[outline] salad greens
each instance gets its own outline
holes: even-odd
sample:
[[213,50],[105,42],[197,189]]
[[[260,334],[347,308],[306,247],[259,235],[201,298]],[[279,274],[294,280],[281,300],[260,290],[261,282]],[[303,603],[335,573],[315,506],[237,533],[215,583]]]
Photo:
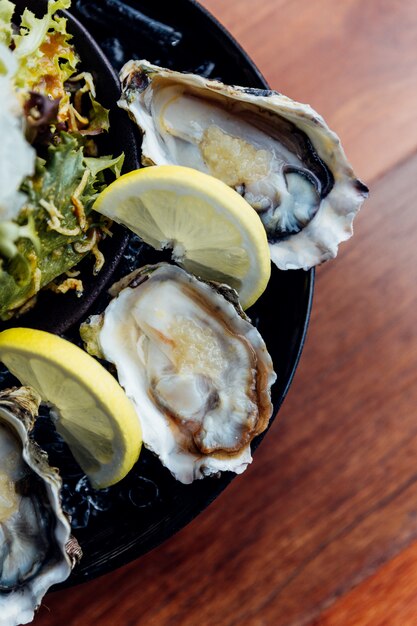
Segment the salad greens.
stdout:
[[[16,222],[23,228],[32,229],[39,242],[37,246],[32,239],[20,237],[16,244],[16,254],[3,262],[3,267],[0,273],[0,319],[7,319],[10,313],[22,306],[42,288],[64,272],[69,270],[96,246],[102,235],[100,219],[98,215],[91,216],[91,207],[98,194],[106,185],[103,172],[110,169],[115,175],[119,174],[123,163],[123,155],[115,159],[108,157],[84,157],[82,144],[78,138],[62,131],[60,136],[61,141],[57,146],[51,145],[48,149],[47,160],[37,158],[35,174],[24,182],[22,189],[27,195],[27,201]],[[84,216],[89,229],[81,228]],[[77,214],[74,208],[78,205],[84,215]]]
[[[79,58],[67,29],[66,18],[57,14],[58,10],[70,8],[70,0],[49,0],[47,13],[39,19],[28,8],[22,13],[19,27],[13,26],[14,4],[8,0],[0,0],[0,76],[3,57],[8,62],[13,54],[14,73],[9,72],[13,96],[18,105],[18,124],[26,137],[27,151],[36,150],[34,173],[27,175],[27,167],[18,193],[20,210],[17,215],[6,207],[0,209],[0,319],[7,319],[27,307],[38,291],[46,286],[61,292],[74,288],[80,296],[82,283],[70,270],[91,251],[95,258],[94,270],[99,272],[104,260],[97,247],[101,239],[110,233],[105,219],[91,211],[92,204],[100,191],[105,187],[109,172],[114,177],[119,177],[124,157],[97,156],[95,136],[109,129],[108,112],[97,100],[92,75],[79,69]],[[6,157],[0,150],[0,170]],[[16,103],[12,106],[16,121]]]

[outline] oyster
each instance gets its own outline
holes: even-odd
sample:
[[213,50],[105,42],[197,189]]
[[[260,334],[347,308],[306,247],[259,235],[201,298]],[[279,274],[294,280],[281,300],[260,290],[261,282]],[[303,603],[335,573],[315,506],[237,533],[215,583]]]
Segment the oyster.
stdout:
[[4,626],[13,626],[30,622],[44,595],[51,586],[64,580],[68,577],[74,565],[81,555],[81,551],[75,539],[71,537],[69,521],[61,509],[60,498],[61,481],[56,470],[48,465],[46,454],[27,436],[33,426],[40,400],[33,390],[23,387],[0,392],[0,623]]
[[142,164],[176,164],[195,168],[219,178],[238,191],[259,214],[267,232],[272,260],[281,269],[309,268],[336,256],[339,243],[351,237],[353,220],[369,190],[355,176],[347,160],[337,136],[310,106],[296,102],[276,92],[227,85],[192,74],[184,74],[155,66],[145,61],[129,61],[121,71],[123,90],[119,106],[125,108],[143,132],[142,151]]
[[176,266],[163,263],[137,270],[113,287],[111,293],[114,297],[101,318],[96,316],[83,326],[81,334],[90,352],[100,355],[116,365],[119,381],[136,407],[142,425],[144,445],[155,453],[176,478],[184,483],[226,470],[242,473],[251,461],[250,441],[267,427],[272,411],[270,388],[276,378],[270,357],[260,334],[250,323],[238,305],[236,292],[227,286],[220,286],[220,290],[195,278]]

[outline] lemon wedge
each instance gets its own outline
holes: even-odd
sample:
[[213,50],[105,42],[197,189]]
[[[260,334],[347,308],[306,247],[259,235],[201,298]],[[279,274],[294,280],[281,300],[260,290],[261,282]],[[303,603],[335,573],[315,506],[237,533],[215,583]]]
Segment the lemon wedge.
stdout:
[[93,207],[98,212],[127,227],[148,244],[158,250],[172,249],[172,258],[188,271],[204,279],[228,283],[238,291],[243,309],[251,306],[265,290],[270,276],[270,254],[265,230],[257,213],[238,193],[216,178],[187,167],[166,165],[168,166],[153,166],[131,172],[114,181],[100,194]]
[[117,382],[107,370],[81,349],[66,340],[46,332],[25,328],[14,328],[0,332],[0,359],[20,382],[35,389],[44,401],[53,406],[56,417],[56,428],[69,446],[75,458],[95,488],[104,488],[121,480],[129,471],[138,459],[142,442],[140,425],[135,409]]

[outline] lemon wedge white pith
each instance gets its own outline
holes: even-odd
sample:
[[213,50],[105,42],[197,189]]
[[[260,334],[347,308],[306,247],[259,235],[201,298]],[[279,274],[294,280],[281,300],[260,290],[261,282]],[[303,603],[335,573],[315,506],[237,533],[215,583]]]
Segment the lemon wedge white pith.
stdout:
[[51,404],[57,411],[57,429],[71,449],[74,456],[95,488],[102,488],[118,482],[126,475],[138,458],[142,442],[140,425],[135,409],[115,379],[100,364],[78,347],[61,338],[46,332],[24,328],[15,328],[0,332],[0,359],[20,382],[35,389],[43,400]]
[[110,185],[97,199],[94,209],[127,227],[156,249],[172,248],[173,258],[187,270],[203,278],[227,283],[238,290],[243,309],[251,306],[265,290],[270,276],[270,258],[267,238],[261,221],[257,214],[241,196],[221,181],[193,169],[179,166],[159,166],[146,168],[126,174]]

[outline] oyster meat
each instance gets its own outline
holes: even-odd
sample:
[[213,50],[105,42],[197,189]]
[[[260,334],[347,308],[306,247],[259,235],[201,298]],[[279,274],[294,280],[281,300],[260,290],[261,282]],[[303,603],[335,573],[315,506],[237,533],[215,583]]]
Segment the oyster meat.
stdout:
[[176,164],[195,168],[219,178],[239,192],[259,214],[267,232],[272,260],[281,269],[309,268],[336,256],[339,243],[351,237],[353,220],[369,190],[355,176],[347,160],[337,136],[310,106],[296,102],[276,92],[227,85],[192,74],[184,74],[152,65],[146,61],[129,61],[121,71],[123,90],[119,106],[125,109],[142,130],[142,165]]
[[0,622],[2,626],[13,626],[30,622],[44,595],[52,585],[63,581],[69,576],[74,565],[81,556],[81,551],[76,541],[71,535],[69,522],[61,507],[60,496],[61,482],[57,470],[48,465],[47,456],[28,436],[33,426],[40,400],[33,390],[23,387],[0,392]]
[[177,266],[162,263],[137,270],[114,286],[111,291],[114,298],[101,317],[95,316],[82,326],[82,335],[90,352],[103,357],[116,365],[119,381],[135,405],[142,425],[144,444],[155,453],[176,478],[184,483],[226,470],[242,473],[251,461],[250,441],[267,427],[272,411],[270,388],[276,377],[264,342],[256,328],[252,326],[238,304],[236,292],[225,285],[215,287],[192,276]]

